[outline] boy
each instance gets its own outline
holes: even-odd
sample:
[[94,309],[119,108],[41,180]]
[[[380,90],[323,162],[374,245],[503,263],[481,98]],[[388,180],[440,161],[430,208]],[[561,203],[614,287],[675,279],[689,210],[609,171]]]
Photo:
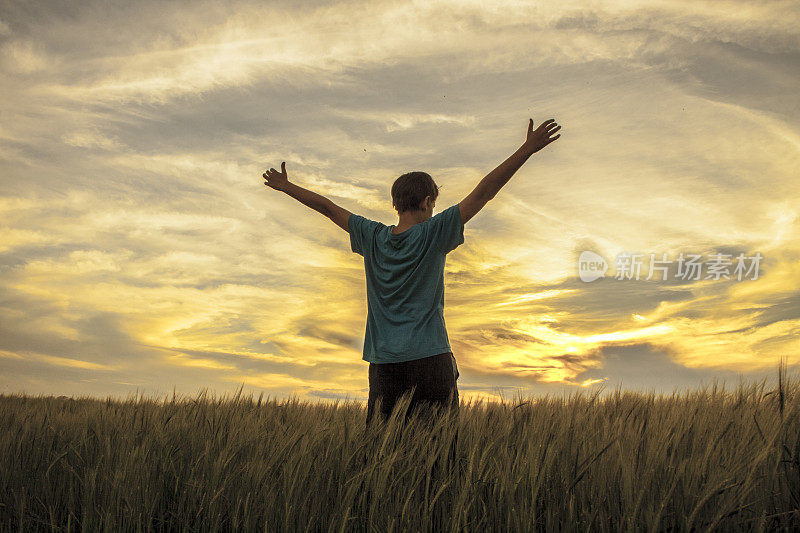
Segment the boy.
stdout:
[[403,393],[413,391],[407,415],[424,402],[458,408],[457,369],[447,334],[443,315],[444,295],[443,273],[446,254],[464,242],[463,226],[492,199],[529,157],[560,137],[553,134],[560,129],[553,118],[545,121],[535,131],[530,118],[525,142],[507,159],[481,180],[471,193],[460,202],[433,216],[433,209],[438,196],[438,188],[431,176],[423,172],[411,172],[398,177],[392,187],[393,206],[398,212],[398,224],[390,226],[351,213],[324,197],[289,182],[284,161],[279,172],[272,167],[264,173],[265,185],[283,192],[324,215],[350,234],[351,249],[364,257],[367,290],[368,310],[363,359],[369,362],[369,390],[367,425],[373,417],[378,403],[381,416],[386,419]]

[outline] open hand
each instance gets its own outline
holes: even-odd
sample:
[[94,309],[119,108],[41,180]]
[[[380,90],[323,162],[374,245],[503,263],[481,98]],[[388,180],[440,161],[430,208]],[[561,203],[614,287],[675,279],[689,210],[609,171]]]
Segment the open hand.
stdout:
[[281,162],[281,170],[279,173],[275,168],[271,168],[262,175],[265,180],[265,185],[280,191],[285,190],[288,183],[288,179],[285,166],[285,162]]
[[544,122],[535,130],[533,130],[533,119],[530,117],[526,140],[524,146],[529,149],[531,154],[535,153],[560,137],[560,134],[550,137],[562,127],[556,123],[554,119],[550,119]]

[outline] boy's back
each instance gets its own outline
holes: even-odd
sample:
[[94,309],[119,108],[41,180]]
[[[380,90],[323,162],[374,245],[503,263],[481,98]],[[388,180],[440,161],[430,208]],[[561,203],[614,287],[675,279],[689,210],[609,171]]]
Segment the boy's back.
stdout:
[[431,176],[423,172],[410,172],[399,177],[392,186],[392,200],[399,217],[399,227],[388,226],[351,213],[329,199],[290,182],[283,161],[281,171],[271,168],[263,174],[266,186],[282,191],[325,216],[350,234],[351,249],[364,257],[368,303],[368,312],[363,360],[369,361],[369,392],[367,422],[371,421],[377,402],[382,402],[381,411],[383,418],[388,417],[399,397],[407,391],[415,390],[409,407],[429,403],[458,405],[458,372],[445,327],[443,314],[444,294],[443,272],[446,254],[462,243],[464,225],[492,199],[529,157],[560,137],[556,132],[562,127],[550,118],[534,130],[531,117],[524,144],[481,180],[461,202],[434,216],[433,209],[439,190]]
[[398,234],[392,232],[392,227],[355,214],[350,215],[348,222],[352,251],[364,256],[368,309],[363,359],[372,363],[394,363],[418,359],[452,351],[444,323],[444,267],[446,254],[464,242],[463,228],[458,203],[427,220],[416,224]]

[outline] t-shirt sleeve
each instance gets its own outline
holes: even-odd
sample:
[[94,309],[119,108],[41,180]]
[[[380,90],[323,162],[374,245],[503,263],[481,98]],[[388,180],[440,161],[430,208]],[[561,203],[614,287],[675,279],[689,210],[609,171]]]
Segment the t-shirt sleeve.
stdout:
[[369,244],[379,223],[366,218],[357,214],[351,213],[348,219],[348,229],[350,236],[351,250],[363,256],[365,249]]
[[464,226],[461,221],[461,216],[458,204],[455,204],[431,218],[432,238],[435,245],[445,254],[450,252],[464,242]]

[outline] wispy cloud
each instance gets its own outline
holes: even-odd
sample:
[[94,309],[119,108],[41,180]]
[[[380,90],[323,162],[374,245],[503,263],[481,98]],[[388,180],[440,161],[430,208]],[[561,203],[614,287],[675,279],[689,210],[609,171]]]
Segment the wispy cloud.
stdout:
[[[522,142],[527,119],[555,118],[564,126],[560,141],[534,157],[467,227],[466,242],[447,258],[446,316],[464,398],[495,398],[510,391],[544,392],[622,382],[629,387],[654,385],[647,369],[658,369],[667,389],[715,376],[758,375],[771,370],[780,355],[797,362],[800,197],[795,183],[800,157],[800,114],[795,93],[800,79],[800,10],[795,2],[610,2],[545,4],[529,2],[269,2],[155,2],[143,0],[111,6],[104,2],[5,2],[0,9],[0,352],[0,386],[5,390],[104,394],[238,387],[320,399],[365,398],[367,368],[361,357],[366,306],[362,263],[350,250],[347,235],[324,218],[262,185],[261,172],[286,160],[291,178],[359,214],[393,224],[389,189],[394,178],[409,170],[427,170],[443,188],[438,206],[453,205]],[[622,250],[670,254],[732,250],[765,255],[765,272],[757,281],[646,282],[605,280],[585,284],[576,278],[577,253],[587,248],[610,258]]]

